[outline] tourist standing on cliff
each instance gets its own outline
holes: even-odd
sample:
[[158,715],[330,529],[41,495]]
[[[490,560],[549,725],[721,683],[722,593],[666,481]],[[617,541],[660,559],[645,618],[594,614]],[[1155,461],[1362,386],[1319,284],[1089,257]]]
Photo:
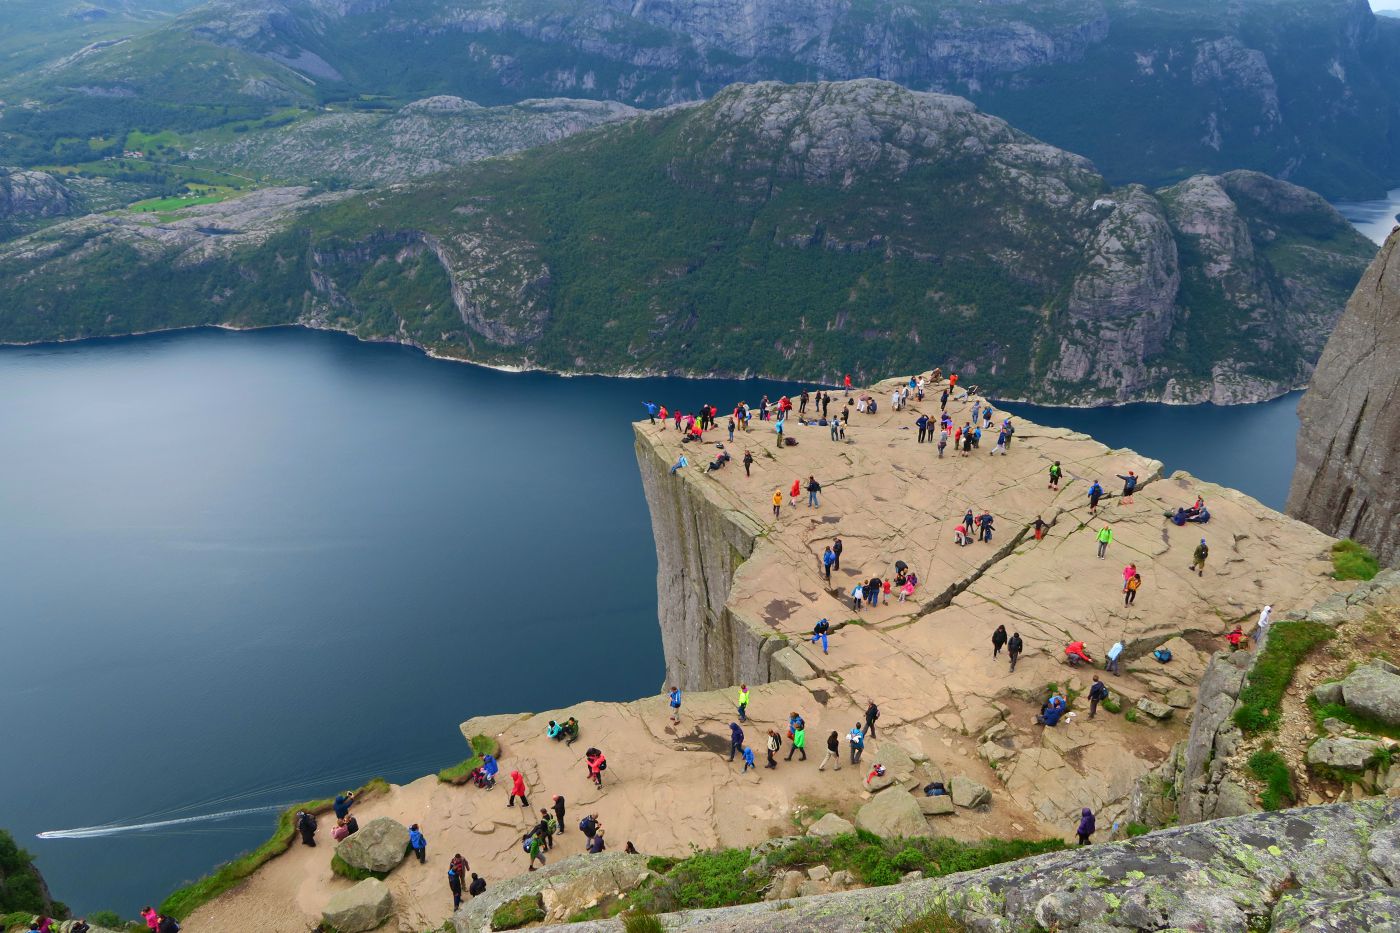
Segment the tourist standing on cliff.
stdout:
[[586,760],[589,778],[597,787],[601,787],[601,772],[606,769],[606,759],[600,749],[590,747],[586,752]]
[[350,809],[354,802],[355,796],[354,791],[348,791],[336,796],[333,802],[333,812],[337,820],[343,819],[348,816]]
[[835,561],[835,556],[830,546],[825,548],[820,562],[824,572],[826,582],[830,584],[832,567]]
[[1266,605],[1261,611],[1255,628],[1251,633],[1251,639],[1257,648],[1262,646],[1267,637],[1267,630],[1270,623],[1270,619],[1272,611],[1271,605]]
[[870,738],[876,738],[876,723],[880,715],[879,709],[874,700],[870,700],[867,708],[865,712],[865,725],[864,734]]
[[565,798],[561,795],[554,795],[552,799],[552,805],[558,824],[558,832],[564,832],[566,825],[565,821],[566,807],[566,803]]
[[1090,808],[1086,807],[1081,810],[1081,819],[1077,829],[1078,845],[1083,846],[1090,844],[1090,838],[1096,830],[1096,820],[1093,812]]
[[669,695],[669,704],[671,712],[671,720],[673,724],[679,724],[682,701],[682,692],[677,686],[673,685]]
[[514,807],[516,797],[519,797],[523,806],[528,808],[530,805],[526,794],[527,790],[523,775],[517,770],[512,770],[509,775],[512,781],[510,794],[508,800],[508,807]]
[[[426,839],[420,829],[419,825],[415,823],[410,826],[409,839],[409,844],[420,863],[425,863],[426,857]],[[526,804],[528,807],[528,800]]]
[[986,543],[990,543],[994,529],[993,522],[993,518],[989,513],[984,511],[976,520],[979,532],[979,541]]
[[300,834],[303,845],[315,848],[316,844],[314,837],[317,829],[317,819],[305,809],[298,812],[295,825]]
[[858,721],[847,735],[851,765],[858,765],[864,749],[864,734]]
[[1097,675],[1093,675],[1092,682],[1088,694],[1090,708],[1089,713],[1089,719],[1095,718],[1097,709],[1100,703],[1108,698],[1109,692],[1106,686]]
[[768,736],[766,748],[767,754],[767,762],[764,768],[771,769],[776,769],[776,759],[775,757],[781,746],[781,740],[776,730],[770,729],[768,732]]
[[818,495],[821,490],[821,486],[813,475],[809,475],[806,487],[808,495],[808,506],[815,508],[819,507],[819,497]]
[[776,521],[780,516],[782,500],[782,494],[781,489],[775,489],[772,498],[773,513]]
[[992,658],[996,659],[1006,642],[1008,636],[1004,625],[998,625],[991,638],[994,650]]
[[1014,673],[1017,662],[1023,650],[1023,642],[1018,632],[1014,632],[1008,642],[1007,647],[1010,666],[1010,672]]
[[1204,567],[1209,554],[1209,550],[1206,539],[1202,538],[1193,553],[1193,560],[1189,569],[1197,572],[1199,577],[1203,577]]
[[731,731],[730,740],[730,752],[729,761],[733,762],[736,756],[742,751],[745,737],[742,729],[737,722],[731,722],[729,725]]
[[780,416],[775,422],[775,426],[776,446],[780,449],[783,445],[785,420]]
[[740,723],[747,722],[746,713],[749,702],[749,689],[747,684],[741,684],[738,693],[737,711]]
[[1058,490],[1062,472],[1060,461],[1056,460],[1049,469],[1049,483],[1048,488],[1054,490]]
[[940,459],[944,458],[944,454],[947,446],[949,434],[947,430],[943,428],[940,432],[937,444],[938,458]]
[[849,398],[851,394],[852,382],[850,374],[849,373],[844,376],[844,387],[846,395]]
[[1106,524],[1097,533],[1096,538],[1098,543],[1097,550],[1097,555],[1100,560],[1104,560],[1107,547],[1112,539],[1112,531],[1110,525]]
[[751,467],[754,461],[751,451],[746,450],[743,457],[742,461],[745,471],[746,477],[751,476]]
[[1121,501],[1125,504],[1133,504],[1133,496],[1138,482],[1135,472],[1130,470],[1127,475],[1117,474],[1117,478],[1123,480],[1123,487],[1121,497]]
[[841,555],[843,551],[843,543],[839,536],[833,540],[831,547],[835,560],[834,559],[833,569],[839,572]]
[[1142,578],[1140,574],[1134,573],[1132,577],[1124,584],[1124,604],[1125,608],[1134,604],[1136,595],[1142,584]]
[[1035,541],[1039,541],[1043,539],[1048,526],[1038,514],[1033,524],[1033,533]]
[[731,444],[733,442],[736,428],[736,422],[732,415],[728,420],[727,425],[728,439]]
[[748,746],[744,746],[742,750],[743,760],[743,766],[741,770],[741,775],[751,769],[756,769],[754,754],[752,748]]
[[1096,515],[1099,502],[1104,492],[1103,488],[1096,479],[1089,489],[1087,494],[1090,501],[1090,515]]
[[1123,643],[1120,639],[1109,649],[1105,656],[1106,660],[1105,668],[1106,672],[1114,674],[1116,677],[1119,673],[1119,660],[1124,649]]

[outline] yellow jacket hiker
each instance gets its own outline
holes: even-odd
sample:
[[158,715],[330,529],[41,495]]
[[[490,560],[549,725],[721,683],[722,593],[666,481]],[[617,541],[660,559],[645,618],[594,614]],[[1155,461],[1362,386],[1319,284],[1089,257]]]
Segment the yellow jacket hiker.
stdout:
[[746,684],[742,684],[739,689],[738,696],[737,712],[741,722],[746,721],[746,712],[749,701],[749,690]]

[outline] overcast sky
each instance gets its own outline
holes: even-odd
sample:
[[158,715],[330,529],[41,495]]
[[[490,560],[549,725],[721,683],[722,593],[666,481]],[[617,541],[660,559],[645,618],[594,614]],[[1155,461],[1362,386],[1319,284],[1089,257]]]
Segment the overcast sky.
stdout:
[[1371,5],[1374,10],[1393,10],[1400,9],[1400,0],[1371,0]]

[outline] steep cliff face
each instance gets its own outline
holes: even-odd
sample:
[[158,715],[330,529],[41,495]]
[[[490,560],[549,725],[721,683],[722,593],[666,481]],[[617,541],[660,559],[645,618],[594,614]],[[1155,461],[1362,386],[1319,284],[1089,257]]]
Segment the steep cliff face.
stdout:
[[[775,659],[788,643],[770,628],[745,617],[727,605],[736,578],[764,530],[751,517],[713,495],[717,491],[691,479],[691,475],[672,475],[659,447],[643,441],[639,435],[635,447],[644,490],[649,507],[658,557],[658,616],[667,668],[667,682],[689,690],[710,689],[742,683],[757,684],[793,676],[791,650]],[[798,672],[811,672],[799,658]]]
[[1400,449],[1400,231],[1393,231],[1359,284],[1325,348],[1308,389],[1299,406],[1298,460],[1287,505],[1287,512],[1334,536],[1353,538],[1372,548],[1386,565],[1400,558]]
[[0,222],[56,217],[72,213],[76,205],[76,200],[62,183],[51,175],[44,172],[0,170]]

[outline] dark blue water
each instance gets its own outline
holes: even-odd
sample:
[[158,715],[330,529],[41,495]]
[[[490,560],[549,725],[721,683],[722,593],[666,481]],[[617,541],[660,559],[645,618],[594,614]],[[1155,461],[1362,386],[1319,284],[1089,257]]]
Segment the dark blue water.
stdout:
[[1164,462],[1166,475],[1181,468],[1204,480],[1242,490],[1270,507],[1282,511],[1296,459],[1297,411],[1300,391],[1267,402],[1242,406],[1134,404],[1109,408],[1071,409],[1007,403],[1005,409],[1045,425],[1057,425],[1089,434],[1110,447],[1127,447]]
[[[0,720],[0,821],[34,854],[57,895],[78,909],[113,908],[126,915],[268,836],[272,813],[83,839],[35,840],[39,831],[161,820],[296,802],[380,776],[413,779],[467,756],[456,725],[471,715],[562,706],[585,698],[630,700],[657,690],[664,672],[655,612],[655,557],[629,429],[644,396],[693,408],[737,399],[741,384],[507,374],[427,359],[417,352],[324,333],[283,330],[241,334],[206,331],[0,352],[0,652],[6,672]],[[744,397],[780,392],[778,384],[746,383]]]
[[[157,821],[290,804],[376,777],[409,780],[466,756],[456,724],[472,715],[637,697],[657,690],[663,673],[655,610],[655,557],[628,424],[646,398],[690,409],[783,391],[776,383],[550,377],[492,372],[333,334],[282,330],[239,334],[206,331],[0,352],[0,654],[7,674],[0,718],[0,822],[33,851],[57,894],[78,909],[113,908],[126,915],[268,836],[272,812],[80,839],[35,840],[38,831]],[[1075,427],[1280,504],[1293,460],[1294,403],[1291,399],[1243,408],[1138,406],[1088,411],[1011,406],[1039,420]]]

